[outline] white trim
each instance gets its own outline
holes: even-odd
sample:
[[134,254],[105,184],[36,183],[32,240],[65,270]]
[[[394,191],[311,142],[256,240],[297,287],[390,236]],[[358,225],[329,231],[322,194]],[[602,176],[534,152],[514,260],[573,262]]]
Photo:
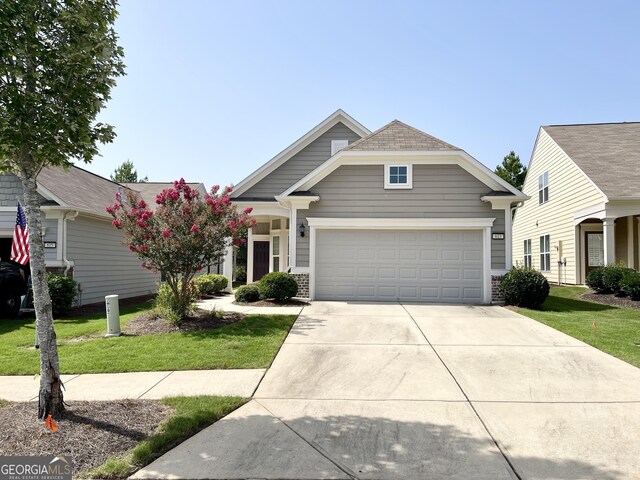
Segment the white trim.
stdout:
[[307,222],[310,228],[312,227],[336,229],[396,229],[400,228],[405,229],[450,229],[459,230],[484,228],[493,226],[496,218],[329,218],[307,217]]
[[[412,163],[405,163],[401,164],[397,163],[385,163],[384,168],[384,180],[383,185],[384,189],[413,189],[412,180]],[[393,167],[405,167],[406,169],[407,182],[403,184],[395,184],[390,182],[390,175],[391,177],[390,169]]]
[[253,227],[248,229],[247,240],[247,263],[246,280],[247,284],[253,283],[253,267],[254,261],[253,257],[254,253],[254,241],[252,231],[253,231]]
[[368,129],[354,119],[342,110],[340,108],[311,130],[301,137],[288,147],[252,173],[236,185],[232,193],[232,198],[241,195],[295,155],[322,135],[338,123],[342,122],[359,136],[363,137],[372,133]]
[[223,275],[227,277],[228,282],[227,287],[223,290],[226,292],[233,292],[233,243],[231,238],[226,239],[228,246],[226,251],[224,255],[223,270]]
[[292,267],[291,269],[291,273],[300,274],[308,274],[311,272],[311,268],[309,267]]
[[284,192],[281,196],[287,196],[298,190],[308,190],[339,167],[343,165],[373,165],[384,164],[388,162],[403,162],[402,158],[415,165],[420,164],[457,164],[493,190],[509,192],[517,196],[522,196],[522,193],[502,179],[477,160],[462,150],[442,151],[362,151],[342,150],[308,174]]
[[483,286],[483,303],[487,304],[491,304],[491,263],[492,259],[491,250],[491,227],[484,227],[483,244],[483,279],[484,277]]
[[605,216],[606,210],[606,203],[600,203],[575,212],[574,213],[574,224],[577,225],[589,218],[596,218],[601,220]]
[[604,243],[604,259],[605,265],[610,265],[615,264],[615,248],[616,244],[615,239],[615,217],[605,217],[602,224]]
[[293,270],[297,264],[297,260],[296,256],[297,252],[297,231],[298,227],[296,223],[297,223],[297,210],[295,206],[290,206],[289,227],[289,267]]
[[587,224],[582,224],[575,226],[578,228],[579,242],[580,250],[574,260],[579,267],[579,271],[576,272],[576,284],[586,284],[586,270],[587,256],[585,236],[586,232],[602,233],[604,238],[603,224],[593,223],[589,223]]
[[634,224],[633,219],[635,218],[632,216],[628,216],[627,219],[627,267],[634,268],[635,265],[633,240],[634,236],[633,228]]
[[512,243],[512,221],[511,210],[510,206],[507,208],[505,208],[505,216],[504,220],[505,224],[504,246],[505,254],[505,269],[510,270],[513,266],[512,252],[513,248]]
[[288,208],[294,207],[297,209],[308,209],[311,203],[319,201],[320,197],[316,195],[307,195],[303,196],[299,195],[289,197],[277,196],[275,197],[278,202],[283,208]]
[[280,205],[277,201],[269,202],[255,202],[232,199],[232,204],[236,205],[239,208],[244,209],[250,207],[253,209],[250,215],[251,217],[266,216],[288,217],[289,210]]
[[315,300],[316,274],[316,232],[317,228],[309,223],[309,237],[310,235],[309,244],[309,297],[311,300]]

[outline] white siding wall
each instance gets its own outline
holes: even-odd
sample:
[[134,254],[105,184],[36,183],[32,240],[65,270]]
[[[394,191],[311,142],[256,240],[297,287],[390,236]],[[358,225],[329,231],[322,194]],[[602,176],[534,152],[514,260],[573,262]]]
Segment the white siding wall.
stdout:
[[[524,239],[532,239],[532,266],[538,270],[540,266],[539,254],[540,250],[539,239],[541,235],[549,234],[551,243],[551,272],[544,272],[549,281],[558,282],[558,253],[555,247],[562,240],[563,256],[567,258],[567,265],[562,280],[572,284],[576,283],[576,260],[574,213],[590,206],[603,202],[603,198],[600,192],[543,129],[541,129],[530,164],[526,180],[522,190],[531,197],[516,213],[513,228],[513,265],[523,265]],[[538,195],[538,177],[545,171],[549,171],[549,201],[539,206]]]
[[155,275],[140,266],[141,261],[122,244],[122,235],[120,231],[115,229],[108,220],[99,220],[80,216],[74,220],[68,222],[68,234],[67,255],[68,259],[75,262],[74,279],[82,285],[82,304],[102,302],[105,295],[118,294],[121,298],[125,298],[149,294],[156,292],[159,275]]

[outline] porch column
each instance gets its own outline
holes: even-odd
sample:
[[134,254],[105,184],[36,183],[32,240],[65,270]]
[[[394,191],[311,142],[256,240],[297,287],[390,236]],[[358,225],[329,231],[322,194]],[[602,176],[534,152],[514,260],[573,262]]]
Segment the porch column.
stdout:
[[233,276],[233,246],[232,239],[227,239],[229,246],[224,257],[223,270],[223,274],[228,280],[228,284],[224,291],[229,293],[232,292]]
[[605,265],[615,264],[615,218],[604,218],[603,221],[604,252],[604,257]]
[[254,257],[254,251],[253,228],[248,229],[247,244],[247,261],[246,280],[247,284],[253,283]]
[[293,270],[296,266],[296,247],[297,235],[298,227],[296,223],[297,219],[297,209],[291,205],[290,209],[289,228],[289,239],[288,243],[289,259],[289,265]]
[[504,241],[505,249],[505,269],[510,271],[513,266],[512,255],[512,221],[511,206],[509,203],[509,206],[505,208],[505,237]]

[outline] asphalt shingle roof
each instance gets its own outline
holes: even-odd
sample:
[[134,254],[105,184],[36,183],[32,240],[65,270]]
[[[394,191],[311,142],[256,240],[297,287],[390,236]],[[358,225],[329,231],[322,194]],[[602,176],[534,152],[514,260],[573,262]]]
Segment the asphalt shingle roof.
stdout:
[[559,125],[543,126],[542,128],[562,149],[609,198],[617,198],[630,197],[640,198],[640,122],[627,123],[588,124],[580,125]]
[[398,120],[393,121],[372,133],[355,142],[342,150],[347,151],[442,151],[461,150],[461,149],[423,132]]
[[[173,182],[143,182],[139,183],[122,183],[122,185],[139,193],[142,198],[153,211],[157,205],[155,201],[156,195],[160,193],[163,189],[173,188]],[[202,183],[187,183],[192,189],[198,191],[201,197],[207,192],[206,189]]]

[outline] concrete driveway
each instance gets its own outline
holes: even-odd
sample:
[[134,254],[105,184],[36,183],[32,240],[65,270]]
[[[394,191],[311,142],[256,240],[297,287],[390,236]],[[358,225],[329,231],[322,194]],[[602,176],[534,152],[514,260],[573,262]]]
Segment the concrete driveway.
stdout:
[[137,478],[402,479],[599,479],[640,479],[640,370],[552,329],[500,307],[486,307],[316,302],[304,309],[251,402],[184,443],[136,474]]

